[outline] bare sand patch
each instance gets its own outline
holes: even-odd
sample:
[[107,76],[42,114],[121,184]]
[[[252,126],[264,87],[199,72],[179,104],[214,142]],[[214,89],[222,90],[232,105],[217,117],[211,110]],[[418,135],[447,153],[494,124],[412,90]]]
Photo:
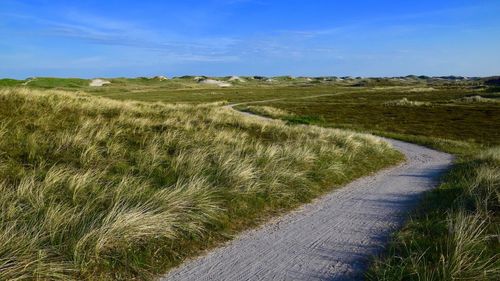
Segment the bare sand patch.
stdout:
[[169,79],[165,76],[154,76],[152,79],[161,81],[165,81]]
[[94,87],[102,87],[102,86],[107,84],[111,84],[111,82],[103,79],[93,79],[89,84],[89,86]]
[[229,79],[229,81],[240,82],[246,82],[246,80],[238,76],[231,76]]
[[231,87],[232,85],[233,84],[229,83],[212,79],[203,79],[205,80],[201,80],[197,83],[202,84],[209,85],[213,85],[221,87]]

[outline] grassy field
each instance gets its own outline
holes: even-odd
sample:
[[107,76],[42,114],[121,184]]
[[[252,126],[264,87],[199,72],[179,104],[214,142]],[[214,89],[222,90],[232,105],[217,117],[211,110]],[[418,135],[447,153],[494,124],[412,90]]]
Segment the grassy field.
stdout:
[[[50,112],[21,114],[8,122],[1,123],[14,126],[13,124],[25,124],[16,120],[33,121],[33,116],[63,116],[49,117],[68,121],[67,116],[79,116],[78,109],[109,103],[119,108],[120,115],[107,115],[106,110],[85,119],[75,117],[66,125],[41,129],[39,125],[27,124],[24,132],[5,139],[21,143],[24,151],[15,157],[4,153],[0,159],[18,159],[1,171],[10,171],[4,175],[10,180],[4,184],[15,187],[14,191],[26,176],[42,174],[34,179],[44,182],[44,176],[52,165],[81,163],[85,146],[72,147],[73,158],[65,158],[61,164],[55,158],[30,156],[49,148],[36,149],[29,148],[44,136],[64,132],[69,135],[78,131],[67,131],[69,127],[82,126],[83,119],[104,128],[110,122],[115,125],[111,132],[122,127],[123,112],[136,112],[132,119],[142,120],[148,129],[139,136],[134,126],[120,129],[134,137],[125,141],[119,138],[121,147],[134,148],[120,157],[110,157],[111,154],[102,159],[120,159],[118,168],[109,164],[98,164],[97,169],[105,167],[105,178],[127,175],[142,180],[145,172],[147,185],[155,191],[163,186],[178,186],[179,174],[188,165],[171,172],[171,162],[179,151],[160,157],[159,166],[143,164],[135,158],[140,155],[156,155],[160,150],[173,144],[153,144],[148,141],[159,137],[161,140],[166,127],[169,132],[182,132],[174,145],[186,144],[187,154],[193,155],[201,146],[215,148],[209,157],[219,159],[209,165],[209,170],[195,174],[208,182],[209,190],[213,192],[215,187],[224,186],[222,190],[215,188],[216,216],[207,216],[208,222],[195,224],[203,230],[192,233],[180,233],[175,238],[163,238],[153,243],[148,238],[137,238],[141,247],[140,253],[130,254],[123,249],[128,247],[118,248],[119,258],[113,254],[104,258],[93,252],[86,264],[76,264],[72,258],[54,261],[73,264],[78,277],[98,273],[106,278],[111,271],[122,275],[113,278],[140,276],[143,280],[154,274],[153,266],[160,271],[177,263],[188,255],[215,244],[237,231],[254,225],[267,216],[286,210],[327,190],[323,187],[335,185],[397,161],[394,154],[380,158],[381,153],[371,153],[342,160],[345,153],[329,159],[318,157],[325,152],[318,148],[320,140],[325,138],[334,143],[346,137],[339,130],[334,137],[320,137],[330,130],[304,126],[302,124],[333,128],[346,128],[418,143],[457,155],[457,164],[443,180],[442,185],[425,197],[421,206],[411,217],[406,226],[394,236],[387,253],[374,261],[367,277],[372,280],[497,280],[500,265],[497,263],[499,244],[498,209],[500,165],[497,146],[500,145],[500,88],[484,79],[475,80],[431,79],[427,77],[408,77],[407,79],[292,79],[284,76],[274,80],[243,78],[247,82],[233,82],[232,88],[197,84],[192,76],[165,81],[147,79],[109,79],[112,83],[101,88],[88,87],[89,80],[38,78],[23,86],[26,81],[0,80],[0,85],[7,89],[19,86],[30,90],[7,90],[8,91],[26,91],[15,96],[48,95],[38,89],[58,89],[73,93],[88,92],[92,96],[76,95],[78,102],[58,113],[55,107]],[[311,149],[314,160],[307,164],[297,165],[299,175],[305,173],[306,182],[295,182],[294,176],[284,191],[287,196],[278,195],[275,199],[272,192],[235,192],[231,185],[232,175],[210,175],[221,159],[214,156],[227,150],[231,152],[229,156],[249,160],[258,155],[256,145],[265,149],[291,145],[290,132],[301,131],[301,134],[312,134],[307,150]],[[270,127],[234,115],[220,107],[220,104],[205,104],[211,102],[249,103],[237,106],[238,109],[282,120]],[[224,141],[251,138],[251,145],[221,144],[208,131],[222,128],[231,132]],[[251,186],[265,186],[266,166],[253,162],[253,175],[263,173],[263,178],[253,178],[244,182]],[[107,146],[104,144],[116,138],[108,134],[88,144],[106,152]],[[151,249],[142,245],[158,245],[166,241],[176,241],[152,256]],[[325,163],[343,163],[342,168],[336,168],[344,172],[331,174],[331,168],[324,168]],[[19,107],[12,100],[0,113]],[[203,141],[185,140],[203,132]],[[105,97],[127,102],[112,102],[105,99],[92,99],[91,96]],[[208,128],[194,121],[212,119]],[[166,125],[159,120],[171,120],[168,116],[174,114],[177,118]],[[88,166],[77,166],[77,173],[83,173]],[[33,130],[38,137],[22,138]],[[131,102],[168,102],[176,105]],[[302,145],[289,148],[300,153]],[[281,162],[283,173],[289,168]],[[138,113],[148,109],[145,117]],[[185,125],[168,127],[177,122]],[[167,114],[161,108],[172,108]],[[368,142],[359,147],[368,149]],[[32,162],[36,160],[44,163],[35,165]],[[230,78],[216,78],[224,82]]]
[[373,136],[348,131],[310,126],[291,126],[280,120],[263,123],[253,118],[243,117],[218,103],[194,105],[114,101],[82,93],[35,89],[23,87],[0,89],[0,280],[111,280],[150,279],[203,249],[213,246],[241,230],[258,224],[269,217],[290,209],[348,181],[400,161],[402,156]]

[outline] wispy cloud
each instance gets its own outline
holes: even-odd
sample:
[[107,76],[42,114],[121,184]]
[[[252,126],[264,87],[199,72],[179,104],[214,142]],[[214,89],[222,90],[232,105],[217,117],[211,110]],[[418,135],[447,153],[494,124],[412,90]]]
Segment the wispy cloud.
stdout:
[[[296,40],[295,35],[303,36],[306,32],[270,32],[247,38],[219,37],[215,36],[188,40],[182,40],[182,36],[175,35],[167,35],[160,33],[155,29],[146,27],[130,21],[123,21],[78,13],[67,13],[64,18],[57,21],[36,17],[29,17],[30,21],[36,23],[39,35],[53,37],[66,38],[83,41],[88,43],[100,45],[124,47],[158,53],[163,58],[167,58],[171,61],[204,62],[226,62],[237,61],[249,56],[257,57],[283,57],[296,58],[316,52],[332,53],[332,48],[294,45],[289,42]],[[320,35],[331,34],[332,30],[314,31],[315,36]]]
[[[97,44],[132,47],[150,50],[160,52],[176,54],[180,57],[202,57],[213,56],[216,60],[215,56],[225,55],[228,49],[238,41],[231,38],[201,38],[196,40],[186,41],[165,38],[165,35],[157,33],[156,30],[139,26],[130,22],[126,22],[93,17],[73,17],[73,23],[50,22],[47,26],[47,34],[54,36],[60,36],[78,39]],[[197,56],[192,56],[192,54],[197,54]]]
[[125,21],[70,12],[56,20],[20,14],[2,13],[2,17],[30,22],[32,26],[29,31],[24,30],[20,31],[9,31],[21,33],[26,32],[36,36],[66,38],[83,41],[91,44],[126,47],[140,49],[169,55],[170,57],[174,57],[178,60],[198,61],[216,61],[235,60],[235,55],[230,53],[234,46],[240,42],[237,39],[228,37],[218,37],[198,38],[195,40],[183,40],[182,36],[159,33],[157,29],[148,27],[129,21]]

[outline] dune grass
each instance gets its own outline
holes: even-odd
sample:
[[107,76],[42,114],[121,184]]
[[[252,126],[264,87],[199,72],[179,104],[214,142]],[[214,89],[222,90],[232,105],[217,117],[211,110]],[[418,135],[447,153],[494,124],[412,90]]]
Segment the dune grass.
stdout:
[[[43,79],[27,84],[30,89],[57,88],[72,91],[88,91],[94,95],[126,100],[202,103],[219,101],[242,102],[282,98],[247,111],[284,120],[273,124],[263,124],[237,116],[215,104],[194,106],[118,102],[65,93],[33,92],[8,94],[23,97],[0,105],[1,122],[0,137],[0,171],[7,180],[1,187],[7,190],[17,190],[20,183],[45,182],[45,175],[56,168],[73,167],[66,177],[76,174],[91,178],[93,172],[99,171],[96,186],[106,186],[88,195],[91,199],[96,193],[105,203],[101,213],[96,212],[96,227],[106,227],[102,222],[114,201],[105,201],[120,195],[113,195],[123,177],[130,178],[132,191],[147,186],[144,198],[151,198],[155,191],[190,185],[207,187],[207,199],[183,199],[201,202],[192,216],[181,209],[186,224],[208,204],[217,210],[198,220],[194,230],[173,232],[175,237],[169,238],[150,229],[147,235],[130,239],[117,235],[116,254],[98,254],[95,242],[87,242],[90,254],[85,254],[87,260],[72,255],[76,242],[57,242],[49,230],[36,232],[35,219],[27,220],[20,216],[21,223],[12,222],[16,212],[39,197],[31,195],[20,204],[14,196],[1,199],[1,243],[10,243],[0,255],[0,269],[16,265],[21,277],[56,276],[48,279],[128,279],[133,278],[146,279],[176,264],[184,258],[227,238],[238,231],[254,225],[271,215],[287,210],[325,191],[330,184],[339,184],[394,161],[394,156],[375,153],[349,154],[355,150],[368,151],[365,143],[356,149],[348,148],[331,159],[320,159],[318,144],[322,142],[337,144],[345,135],[336,135],[333,140],[315,135],[304,148],[311,149],[316,158],[294,170],[307,175],[300,178],[306,182],[296,181],[290,175],[274,197],[274,191],[244,192],[234,186],[266,186],[265,178],[252,178],[243,184],[232,185],[230,179],[248,177],[248,169],[241,167],[237,176],[228,177],[229,170],[212,174],[222,160],[232,156],[232,165],[242,159],[245,167],[252,166],[256,174],[271,176],[269,166],[251,161],[258,154],[256,144],[277,157],[283,157],[283,146],[301,139],[289,136],[292,131],[311,132],[324,131],[315,127],[291,126],[285,124],[313,124],[319,126],[354,129],[421,144],[458,155],[457,164],[436,190],[428,194],[401,232],[396,233],[387,253],[374,262],[369,274],[370,280],[497,280],[499,264],[494,262],[498,251],[498,202],[498,170],[498,152],[487,147],[499,144],[500,137],[498,97],[499,87],[486,86],[480,81],[450,82],[423,82],[371,81],[364,86],[351,79],[339,83],[322,79],[311,82],[294,79],[276,80],[272,84],[250,79],[231,88],[217,89],[199,86],[190,76],[166,81],[152,81],[146,78],[128,79],[123,78],[113,79],[109,87],[89,89],[86,82],[79,86],[72,80]],[[114,133],[120,131],[118,139],[109,134],[100,137],[99,143],[93,134],[79,133],[81,141],[88,141],[89,146],[76,145],[77,141],[63,141],[71,144],[60,151],[69,151],[64,157],[48,157],[55,134],[77,135],[70,128],[91,127],[93,123]],[[70,98],[72,106],[59,113],[56,107],[41,106],[39,95]],[[203,183],[188,181],[180,171],[192,171],[195,164],[173,165],[181,151],[185,152],[179,163],[204,163],[204,172],[194,173]],[[5,118],[19,107],[19,103],[32,103],[39,106],[37,110]],[[37,214],[49,226],[58,211],[41,209]],[[68,120],[65,126],[51,125],[40,126],[34,119],[53,115],[54,125]],[[81,118],[81,100],[86,100],[82,108],[101,108],[90,117]],[[402,105],[388,106],[388,102],[404,100],[433,106]],[[120,120],[141,119],[143,129],[138,130]],[[24,81],[0,80],[0,86],[17,86]],[[346,94],[306,99],[302,97],[339,92]],[[60,227],[73,231],[79,227],[76,221]],[[288,158],[271,166],[285,169]],[[338,172],[329,174],[326,163],[343,165],[330,169]],[[233,151],[217,159],[213,151]],[[175,141],[163,143],[167,130]],[[3,227],[6,220],[22,228]],[[112,238],[119,231],[101,230]],[[140,208],[150,199],[142,199],[134,207]],[[15,252],[17,264],[5,256]],[[113,153],[103,154],[110,139],[110,149]],[[18,147],[22,153],[12,154],[11,147]],[[196,160],[199,151],[210,155]],[[48,151],[45,156],[29,158],[43,151]],[[63,191],[74,181],[65,180]],[[200,131],[204,137],[199,141],[194,139]],[[53,201],[60,197],[44,193]],[[244,143],[237,144],[236,139],[245,139]],[[81,165],[88,156],[87,167]],[[213,133],[213,129],[220,130],[221,135]],[[131,112],[144,112],[134,117]],[[116,116],[110,108],[121,112]],[[171,108],[163,114],[162,107]],[[185,143],[184,150],[176,148]],[[281,191],[286,195],[281,201]],[[78,190],[94,190],[87,187]]]
[[237,232],[260,223],[268,217],[290,209],[352,179],[400,161],[402,156],[373,136],[348,131],[310,126],[289,126],[283,121],[264,122],[239,115],[217,103],[199,105],[127,102],[95,97],[82,93],[13,88],[0,91],[0,280],[149,280],[190,256],[229,238]]

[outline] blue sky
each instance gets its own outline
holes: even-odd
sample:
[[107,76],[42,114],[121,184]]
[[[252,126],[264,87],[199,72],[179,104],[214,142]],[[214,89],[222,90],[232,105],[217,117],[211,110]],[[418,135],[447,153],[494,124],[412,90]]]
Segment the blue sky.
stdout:
[[0,0],[0,77],[24,78],[34,76],[85,77],[101,77],[167,75],[274,75],[317,76],[321,75],[394,76],[413,74],[482,76],[500,74],[500,1],[463,1],[459,0],[421,1],[389,1],[381,0],[347,1],[325,0],[295,1],[237,0],[169,1],[91,0],[69,1],[47,0]]

